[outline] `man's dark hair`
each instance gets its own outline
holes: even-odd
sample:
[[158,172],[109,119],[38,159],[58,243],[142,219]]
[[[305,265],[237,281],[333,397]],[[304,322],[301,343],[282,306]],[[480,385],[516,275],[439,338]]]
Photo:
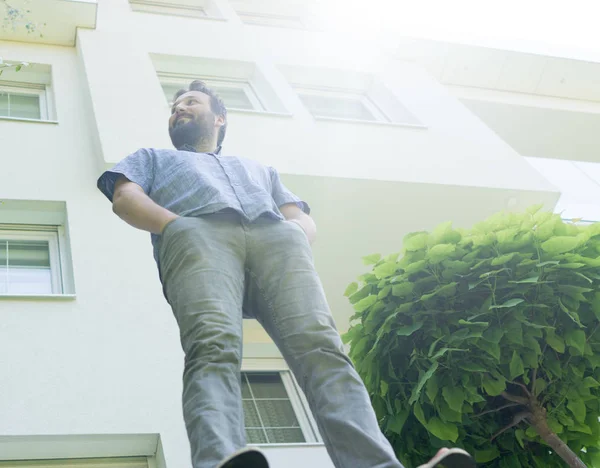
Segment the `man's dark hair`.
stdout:
[[198,80],[195,80],[189,84],[189,89],[182,89],[177,91],[173,99],[173,102],[182,95],[190,91],[196,91],[201,92],[209,96],[210,98],[211,109],[215,114],[224,118],[224,123],[222,127],[220,127],[217,142],[217,146],[221,145],[225,137],[227,125],[227,109],[222,99],[210,88],[202,81]]

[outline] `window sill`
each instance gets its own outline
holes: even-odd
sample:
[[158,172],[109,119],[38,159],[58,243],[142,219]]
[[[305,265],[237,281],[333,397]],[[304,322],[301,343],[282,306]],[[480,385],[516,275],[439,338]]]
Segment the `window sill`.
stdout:
[[344,123],[367,124],[379,126],[386,126],[407,128],[422,129],[427,129],[428,127],[422,124],[415,124],[395,122],[376,121],[355,119],[348,119],[332,117],[316,116],[312,116],[316,121],[320,121],[339,122]]
[[0,294],[0,300],[4,299],[13,300],[48,300],[69,301],[77,299],[75,294],[20,294],[22,295],[14,294]]
[[275,112],[267,111],[256,110],[246,109],[242,109],[233,108],[227,109],[229,113],[237,113],[254,115],[261,116],[268,116],[277,117],[290,118],[294,116],[290,113]]
[[2,120],[20,122],[38,123],[45,124],[58,124],[59,122],[55,120],[40,120],[36,119],[20,118],[12,117],[0,116],[0,120]]
[[183,13],[179,14],[169,13],[165,13],[153,11],[148,11],[141,9],[132,9],[131,11],[134,13],[157,15],[164,17],[186,18],[191,19],[206,20],[223,22],[227,22],[228,20],[227,18],[215,16],[205,16],[187,15]]
[[319,447],[325,447],[325,444],[321,442],[303,442],[299,443],[274,443],[270,444],[266,443],[254,444],[249,443],[248,445],[267,449],[270,448],[296,448]]

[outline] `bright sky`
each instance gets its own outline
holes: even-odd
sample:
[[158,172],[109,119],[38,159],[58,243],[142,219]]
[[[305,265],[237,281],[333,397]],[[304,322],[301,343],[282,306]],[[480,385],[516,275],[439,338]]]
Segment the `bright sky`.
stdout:
[[571,56],[578,50],[582,57],[591,54],[600,57],[600,1],[595,0],[401,0],[328,0],[319,2],[329,18],[336,18],[331,22],[334,27],[368,35],[384,37],[393,34],[399,36],[464,42],[527,51],[565,53]]

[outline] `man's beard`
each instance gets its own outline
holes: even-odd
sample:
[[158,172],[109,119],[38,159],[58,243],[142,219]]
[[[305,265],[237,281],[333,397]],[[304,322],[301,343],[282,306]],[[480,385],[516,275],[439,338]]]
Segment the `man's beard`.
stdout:
[[180,149],[185,145],[189,145],[195,147],[204,141],[212,139],[215,131],[209,120],[205,118],[199,119],[188,119],[187,121],[180,123],[176,121],[175,125],[169,129],[169,133],[172,143],[176,149]]

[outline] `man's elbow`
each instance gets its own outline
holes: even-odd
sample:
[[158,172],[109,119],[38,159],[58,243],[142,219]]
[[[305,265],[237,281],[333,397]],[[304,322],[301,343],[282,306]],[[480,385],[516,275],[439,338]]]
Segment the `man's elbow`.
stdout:
[[113,194],[112,209],[113,213],[120,217],[123,215],[126,210],[126,206],[129,198],[126,192],[121,191]]

